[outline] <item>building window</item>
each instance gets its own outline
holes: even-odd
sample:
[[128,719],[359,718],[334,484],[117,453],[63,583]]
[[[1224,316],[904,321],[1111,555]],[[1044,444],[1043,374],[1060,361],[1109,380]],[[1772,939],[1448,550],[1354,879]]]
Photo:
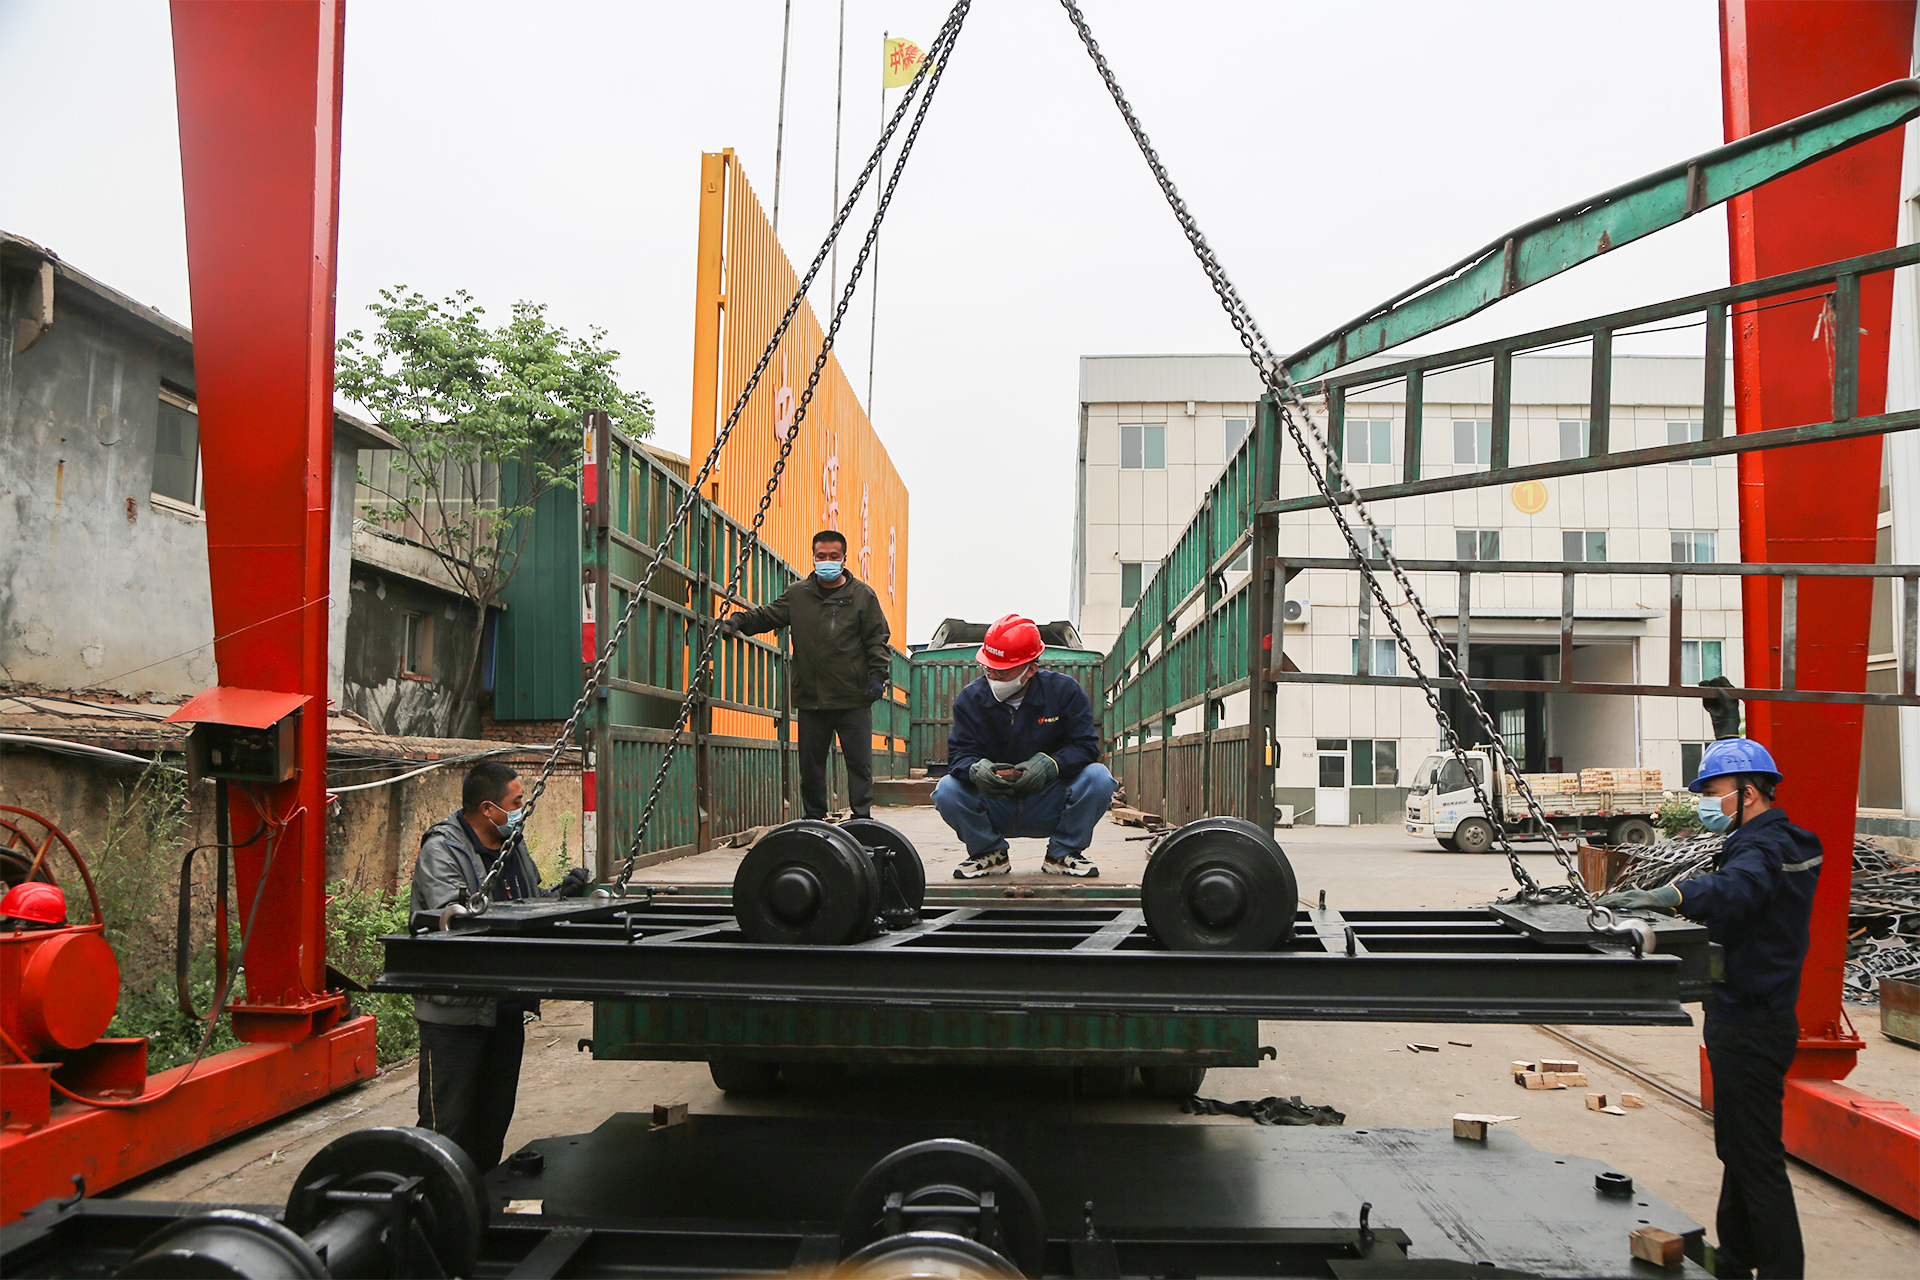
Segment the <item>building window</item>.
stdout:
[[1146,576],[1144,572],[1147,566],[1140,562],[1121,562],[1121,607],[1130,609],[1139,601]]
[[1391,421],[1386,419],[1348,419],[1344,424],[1339,461],[1346,464],[1376,464],[1391,463]]
[[404,615],[403,628],[402,674],[425,679],[432,677],[432,615],[426,613],[410,612]]
[[1526,758],[1526,714],[1523,708],[1501,709],[1498,718],[1498,732],[1507,754],[1517,763],[1522,765]]
[[1591,450],[1591,423],[1585,420],[1574,421],[1562,420],[1558,424],[1561,461],[1588,457]]
[[1165,469],[1165,425],[1121,424],[1121,469]]
[[197,409],[191,399],[162,387],[158,407],[151,493],[194,508],[201,507]]
[[1397,786],[1397,740],[1353,740],[1351,750],[1351,783],[1356,786]]
[[1469,560],[1494,561],[1500,559],[1500,530],[1470,530],[1456,530],[1456,560]]
[[1712,531],[1697,531],[1675,530],[1670,534],[1671,560],[1676,563],[1713,563],[1716,559],[1716,534]]
[[1393,551],[1393,527],[1384,527],[1370,531],[1367,541],[1369,559],[1382,559]]
[[[1679,444],[1702,441],[1704,439],[1702,422],[1671,422],[1667,424],[1667,444]],[[1708,456],[1674,461],[1668,465],[1689,466],[1711,466],[1713,459]]]
[[1681,786],[1689,786],[1697,778],[1706,744],[1699,742],[1683,742],[1680,744],[1682,769]]
[[1607,558],[1607,535],[1605,530],[1564,530],[1562,536],[1564,561],[1575,562],[1605,562]]
[[1719,640],[1683,640],[1681,648],[1681,684],[1689,686],[1699,686],[1703,680],[1723,675],[1723,642]]
[[[1372,667],[1369,674],[1380,676],[1397,676],[1397,661],[1398,651],[1396,642],[1392,639],[1371,638]],[[1359,674],[1360,639],[1355,638],[1352,643],[1353,674]]]
[[1224,457],[1230,460],[1237,452],[1248,435],[1250,428],[1250,419],[1242,417],[1230,417],[1223,419]]
[[1251,546],[1242,550],[1240,554],[1228,565],[1228,571],[1238,573],[1246,573],[1251,571]]
[[1487,466],[1491,461],[1491,420],[1455,420],[1453,424],[1455,461],[1460,464]]

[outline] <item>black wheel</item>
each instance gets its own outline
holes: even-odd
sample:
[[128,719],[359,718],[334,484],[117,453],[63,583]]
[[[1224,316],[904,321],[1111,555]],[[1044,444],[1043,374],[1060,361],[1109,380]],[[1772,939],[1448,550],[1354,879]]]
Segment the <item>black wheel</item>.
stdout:
[[[839,824],[839,829],[851,835],[864,846],[882,849],[892,853],[890,864],[906,907],[917,912],[925,905],[926,875],[923,861],[911,841],[897,829],[870,818],[854,818]],[[882,910],[892,905],[883,892]]]
[[1271,836],[1243,818],[1209,817],[1187,824],[1161,842],[1149,859],[1142,881],[1142,904],[1148,926],[1161,945],[1171,950],[1269,951],[1291,940],[1299,903],[1296,877],[1285,855]]
[[[841,1224],[841,1256],[848,1257],[877,1241],[914,1232],[945,1232],[972,1240],[1007,1258],[1026,1277],[1043,1274],[1047,1237],[1040,1204],[1029,1183],[1001,1157],[987,1149],[958,1139],[942,1138],[911,1144],[880,1159],[860,1180],[849,1199]],[[982,1194],[991,1192],[995,1206],[990,1219],[981,1209]],[[937,1212],[948,1205],[957,1211],[949,1218]]]
[[708,1064],[712,1083],[724,1093],[746,1095],[767,1093],[774,1088],[777,1075],[777,1065],[771,1061],[758,1059],[723,1058],[711,1060]]
[[1476,854],[1486,853],[1493,845],[1494,835],[1492,825],[1481,818],[1468,818],[1458,823],[1453,840],[1455,849],[1461,853]]
[[1460,852],[1460,848],[1457,842],[1452,838],[1437,838],[1437,842],[1443,849],[1454,852]]
[[789,1087],[800,1093],[825,1093],[834,1090],[845,1080],[850,1066],[846,1062],[788,1062],[780,1065],[780,1074]]
[[[332,1141],[313,1156],[298,1175],[283,1218],[288,1228],[304,1237],[339,1210],[339,1204],[325,1196],[328,1191],[390,1192],[412,1178],[421,1178],[422,1201],[414,1223],[434,1256],[450,1275],[472,1275],[489,1218],[481,1176],[467,1153],[448,1137],[416,1127],[383,1127],[352,1132]],[[388,1241],[386,1246],[398,1274],[420,1274],[412,1267],[424,1264],[424,1258],[409,1266],[407,1244]]]
[[1076,1091],[1083,1097],[1094,1099],[1111,1099],[1125,1097],[1131,1082],[1132,1068],[1125,1066],[1103,1065],[1078,1066],[1074,1071]]
[[1208,1068],[1201,1066],[1158,1065],[1140,1068],[1146,1093],[1155,1098],[1183,1099],[1197,1095],[1203,1085]]
[[1615,820],[1609,827],[1609,842],[1614,845],[1643,845],[1652,844],[1656,837],[1655,829],[1650,821],[1641,817],[1626,817]]
[[790,945],[838,945],[871,937],[879,896],[879,878],[871,859],[856,839],[829,823],[802,819],[773,828],[760,838],[742,860],[733,882],[732,901],[736,920],[748,942]]

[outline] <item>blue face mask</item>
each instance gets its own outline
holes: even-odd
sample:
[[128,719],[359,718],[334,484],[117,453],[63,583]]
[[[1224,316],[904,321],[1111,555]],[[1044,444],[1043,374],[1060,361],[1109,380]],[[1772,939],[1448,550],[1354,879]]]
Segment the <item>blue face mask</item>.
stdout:
[[520,828],[524,820],[526,811],[524,807],[511,810],[502,810],[505,815],[505,821],[499,825],[503,833],[510,834]]
[[1698,800],[1697,815],[1702,826],[1709,832],[1723,833],[1731,828],[1734,816],[1723,811],[1721,802],[1724,797],[1716,796],[1703,796]]
[[826,561],[816,561],[814,567],[814,574],[824,582],[833,582],[838,580],[844,571],[842,562]]

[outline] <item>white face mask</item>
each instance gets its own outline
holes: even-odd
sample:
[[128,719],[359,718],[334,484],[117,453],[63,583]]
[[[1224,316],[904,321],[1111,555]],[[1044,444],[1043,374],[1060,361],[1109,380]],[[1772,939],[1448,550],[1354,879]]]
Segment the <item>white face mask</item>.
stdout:
[[1024,676],[1018,679],[1000,680],[988,678],[989,687],[997,701],[1004,702],[1020,696],[1027,684],[1030,677]]

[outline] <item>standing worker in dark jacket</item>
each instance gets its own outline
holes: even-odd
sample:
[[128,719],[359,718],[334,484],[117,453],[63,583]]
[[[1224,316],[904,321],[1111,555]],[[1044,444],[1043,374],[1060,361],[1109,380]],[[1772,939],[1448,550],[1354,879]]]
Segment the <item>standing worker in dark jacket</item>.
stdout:
[[948,746],[949,775],[941,779],[932,798],[941,816],[963,841],[969,856],[955,871],[955,879],[969,879],[1011,872],[1008,837],[1047,838],[1045,873],[1097,878],[1099,868],[1084,857],[1095,824],[1110,807],[1116,783],[1112,775],[1100,762],[1100,741],[1090,699],[1078,682],[1063,673],[1040,670],[1038,660],[1044,649],[1036,624],[1024,617],[1009,614],[992,625],[976,657],[985,673],[962,690],[954,703]]
[[1704,828],[1727,834],[1711,873],[1674,885],[1611,894],[1600,899],[1601,905],[1678,913],[1708,926],[1711,939],[1724,947],[1724,981],[1715,982],[1705,1003],[1704,1037],[1713,1085],[1715,1145],[1724,1170],[1716,1220],[1715,1275],[1722,1276],[1799,1277],[1804,1275],[1804,1252],[1782,1139],[1783,1084],[1800,1039],[1796,1006],[1822,852],[1817,836],[1790,823],[1772,799],[1781,775],[1766,748],[1747,738],[1719,739],[1706,749],[1691,790],[1699,794],[1698,813]]
[[[538,1010],[537,1002],[422,994],[414,999],[421,1046],[418,1082],[418,1124],[450,1138],[464,1149],[483,1173],[498,1165],[515,1105],[524,1041],[524,1015]],[[412,877],[411,912],[418,925],[477,893],[490,866],[524,819],[523,786],[513,768],[489,760],[473,766],[463,783],[461,808],[434,825],[424,834]],[[492,895],[502,901],[539,896],[538,872],[522,838],[514,840]],[[552,890],[552,896],[581,896],[589,889],[589,872],[576,867]]]
[[723,619],[721,627],[728,634],[751,634],[791,627],[793,657],[793,700],[798,713],[802,803],[806,819],[824,819],[829,811],[825,771],[833,742],[838,738],[848,777],[850,806],[855,817],[869,817],[872,803],[872,704],[887,696],[891,682],[890,628],[874,590],[845,571],[847,542],[841,533],[824,529],[813,537],[813,572],[771,603]]

